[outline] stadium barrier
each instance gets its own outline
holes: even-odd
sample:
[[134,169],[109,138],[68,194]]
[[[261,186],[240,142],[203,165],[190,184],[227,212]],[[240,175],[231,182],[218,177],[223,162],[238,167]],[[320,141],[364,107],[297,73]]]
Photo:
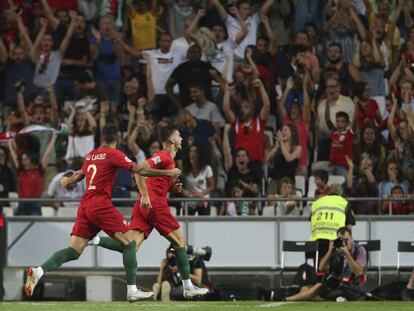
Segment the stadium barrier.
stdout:
[[[189,244],[200,246],[210,245],[213,250],[213,255],[207,266],[218,271],[279,271],[281,264],[281,247],[284,240],[308,240],[310,233],[310,224],[307,216],[199,216],[185,216],[177,216]],[[73,224],[74,217],[15,216],[6,218],[6,270],[13,275],[8,279],[18,284],[19,277],[15,277],[17,271],[23,271],[24,266],[39,265],[57,250],[66,247]],[[356,225],[353,230],[353,235],[356,240],[381,240],[383,252],[381,266],[391,271],[396,271],[398,241],[414,241],[414,232],[412,227],[414,215],[367,215],[356,217]],[[88,247],[78,261],[67,263],[63,270],[82,273],[90,278],[92,271],[99,275],[107,274],[111,271],[122,271],[122,259],[120,254],[97,247]],[[157,269],[168,245],[167,241],[155,232],[143,244],[138,254],[140,273]],[[304,262],[304,255],[291,253],[285,256],[286,267],[296,267]],[[247,200],[251,201],[264,202],[266,198],[209,198],[201,201],[219,202]],[[400,256],[400,266],[412,266],[414,256],[409,253]],[[349,198],[349,201],[361,201],[374,200],[380,202],[382,198]],[[0,199],[0,202],[11,201],[40,201],[35,199]],[[172,199],[171,202],[184,202],[197,200],[192,198]],[[134,199],[113,199],[114,203],[121,202],[131,202],[131,207]],[[41,198],[42,205],[58,200]],[[371,261],[373,265],[378,265],[377,256],[372,255]],[[297,198],[298,202],[312,201],[314,198]],[[128,215],[133,209],[123,208],[124,214]],[[78,201],[67,199],[59,201]]]

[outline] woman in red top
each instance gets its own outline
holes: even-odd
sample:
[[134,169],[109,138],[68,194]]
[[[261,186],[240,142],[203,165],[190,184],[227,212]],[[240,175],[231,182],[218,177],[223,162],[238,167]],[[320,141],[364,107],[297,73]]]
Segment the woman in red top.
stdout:
[[[30,155],[23,151],[19,157],[17,154],[16,149],[16,143],[14,139],[8,141],[10,152],[14,165],[18,170],[18,194],[19,198],[40,198],[43,192],[44,176],[44,172],[47,166],[49,156],[56,141],[57,134],[53,133],[52,139],[50,141],[42,158],[40,164],[36,156]],[[15,215],[41,215],[41,206],[40,202],[20,202]]]

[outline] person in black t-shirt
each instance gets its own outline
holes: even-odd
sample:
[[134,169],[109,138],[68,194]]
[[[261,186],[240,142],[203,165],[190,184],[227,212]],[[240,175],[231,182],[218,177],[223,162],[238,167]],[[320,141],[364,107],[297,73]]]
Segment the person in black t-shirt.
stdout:
[[[187,53],[187,61],[179,65],[172,73],[166,84],[166,93],[175,104],[178,107],[182,108],[187,106],[193,102],[190,95],[190,87],[196,83],[202,85],[207,99],[212,101],[211,87],[213,79],[214,80],[223,86],[225,82],[220,73],[209,63],[201,61],[201,47],[195,44],[190,46]],[[180,93],[180,97],[178,99],[173,92],[173,87],[178,84]]]
[[84,71],[88,68],[91,57],[89,43],[85,33],[86,27],[86,21],[84,15],[78,12],[75,31],[64,55],[56,86],[56,95],[59,102],[61,103],[67,100],[73,100],[77,97],[76,88],[74,82],[77,73]]

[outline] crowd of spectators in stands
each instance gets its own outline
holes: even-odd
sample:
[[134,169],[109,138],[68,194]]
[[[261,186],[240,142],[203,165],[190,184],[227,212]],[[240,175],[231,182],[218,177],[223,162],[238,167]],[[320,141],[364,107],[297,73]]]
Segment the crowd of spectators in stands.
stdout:
[[[252,197],[267,197],[267,204],[275,205],[276,215],[300,215],[306,205],[293,201],[275,202],[275,198],[293,198],[297,196],[320,196],[329,193],[329,180],[342,175],[345,194],[352,197],[382,197],[382,202],[353,202],[354,214],[408,214],[414,211],[411,202],[414,188],[414,2],[407,0],[77,0],[1,0],[0,68],[1,72],[0,198],[16,191],[20,198],[79,198],[86,187],[81,183],[73,189],[61,189],[58,180],[78,169],[87,153],[100,144],[100,131],[106,123],[116,123],[119,128],[119,149],[138,162],[143,161],[162,148],[156,136],[161,127],[173,124],[179,127],[183,138],[183,148],[177,158],[177,164],[183,171],[183,198],[233,197],[246,199],[211,204],[204,200],[184,203],[189,214],[209,215],[211,205],[215,206],[218,215],[260,215],[264,204],[248,200]],[[136,188],[129,172],[119,170],[112,196],[120,198],[130,197]],[[15,215],[40,214],[40,203],[25,202],[18,205]],[[308,193],[295,182],[301,175],[316,192]],[[52,203],[53,208],[77,206],[72,203]],[[386,200],[391,197],[402,197],[408,200],[390,203]]]

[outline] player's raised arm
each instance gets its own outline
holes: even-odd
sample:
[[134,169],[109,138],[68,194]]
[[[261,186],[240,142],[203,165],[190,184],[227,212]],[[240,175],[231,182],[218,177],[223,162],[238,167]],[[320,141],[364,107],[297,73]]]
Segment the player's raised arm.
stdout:
[[133,166],[131,169],[134,172],[142,176],[152,177],[161,176],[167,176],[175,178],[178,178],[181,174],[181,170],[177,168],[176,168],[169,170],[159,169],[155,169],[151,168],[149,164],[147,162],[143,162]]
[[60,183],[61,187],[66,188],[77,183],[82,180],[85,176],[82,170],[78,170],[73,173],[73,175],[69,176],[64,176],[60,181]]

